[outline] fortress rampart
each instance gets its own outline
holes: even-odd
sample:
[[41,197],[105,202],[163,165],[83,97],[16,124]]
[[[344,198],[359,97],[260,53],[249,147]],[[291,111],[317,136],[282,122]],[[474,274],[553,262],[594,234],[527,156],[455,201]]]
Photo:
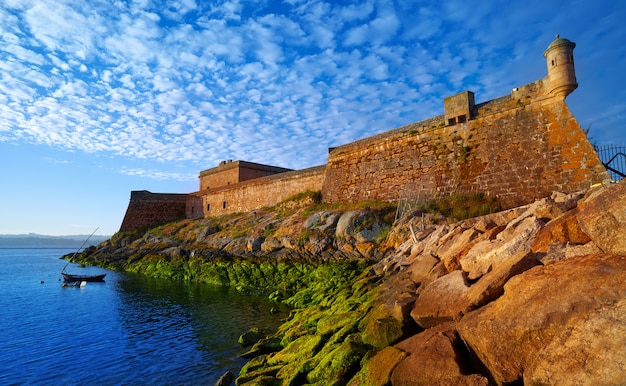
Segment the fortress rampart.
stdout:
[[415,194],[423,197],[453,194],[458,191],[476,191],[495,197],[505,206],[515,206],[527,203],[556,191],[570,192],[586,188],[607,178],[606,171],[588,140],[562,98],[545,95],[546,78],[514,90],[510,95],[470,107],[468,120],[450,125],[446,120],[448,114],[413,124],[373,137],[336,148],[330,151],[322,197],[327,202],[376,200],[394,201],[399,199],[406,186],[410,186]]
[[188,202],[192,201],[188,194],[153,193],[144,190],[142,191],[132,191],[128,207],[119,232],[130,231],[145,228],[161,224],[190,217],[195,217],[193,213],[188,212]]
[[325,179],[325,165],[316,167],[283,173],[249,180],[233,185],[229,185],[194,193],[194,195],[202,198],[203,208],[205,215],[212,216],[237,212],[245,212],[260,208],[274,205],[297,194],[308,190],[319,191]]
[[247,211],[274,205],[287,198],[307,190],[321,191],[324,202],[354,202],[370,200],[396,201],[410,188],[411,194],[423,197],[438,197],[465,191],[480,192],[495,198],[506,207],[521,205],[549,195],[554,191],[573,192],[610,178],[603,165],[563,99],[578,86],[575,76],[573,56],[574,42],[558,37],[544,53],[549,75],[540,80],[514,89],[509,95],[476,105],[473,92],[466,91],[444,99],[444,114],[329,150],[327,165],[297,171],[241,161],[224,161],[217,167],[200,172],[200,191],[185,195],[156,194],[148,192],[132,192],[129,206],[120,231],[158,225],[169,221]]

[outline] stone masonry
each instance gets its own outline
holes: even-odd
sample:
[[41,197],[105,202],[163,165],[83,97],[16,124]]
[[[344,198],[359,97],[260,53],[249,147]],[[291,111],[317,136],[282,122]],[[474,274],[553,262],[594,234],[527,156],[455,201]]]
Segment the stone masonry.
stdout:
[[145,228],[189,217],[194,217],[192,213],[187,213],[187,203],[189,200],[189,194],[175,194],[153,193],[144,190],[131,192],[130,202],[121,226],[120,232],[129,231]]
[[545,94],[547,78],[516,89],[508,96],[470,107],[473,119],[447,126],[446,115],[413,124],[376,136],[333,149],[329,155],[326,178],[322,191],[323,199],[328,202],[377,200],[394,201],[399,199],[406,186],[411,186],[415,193],[424,196],[437,196],[466,191],[481,192],[496,198],[505,206],[518,206],[549,195],[553,191],[571,192],[585,188],[609,178],[596,153],[562,98]]
[[525,204],[549,195],[554,191],[573,192],[610,179],[603,165],[563,99],[577,87],[573,55],[574,43],[558,36],[544,52],[549,76],[535,82],[514,89],[509,95],[476,105],[473,92],[466,91],[444,99],[444,114],[329,150],[327,165],[297,171],[241,161],[225,161],[217,167],[200,172],[200,191],[186,195],[162,195],[155,201],[155,194],[148,192],[132,192],[129,206],[120,231],[156,225],[173,220],[248,211],[273,205],[305,190],[321,191],[324,202],[354,202],[371,200],[398,201],[409,189],[413,195],[432,198],[464,192],[479,192],[495,198],[504,206],[509,207]]

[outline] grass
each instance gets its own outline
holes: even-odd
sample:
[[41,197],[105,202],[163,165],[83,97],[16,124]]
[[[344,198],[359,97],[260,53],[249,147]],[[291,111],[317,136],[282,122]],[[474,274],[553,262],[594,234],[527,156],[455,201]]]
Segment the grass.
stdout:
[[453,218],[460,220],[471,218],[500,211],[502,208],[496,198],[488,197],[482,193],[475,193],[471,194],[463,194],[455,195],[426,202],[417,207],[428,213],[438,213],[446,217]]

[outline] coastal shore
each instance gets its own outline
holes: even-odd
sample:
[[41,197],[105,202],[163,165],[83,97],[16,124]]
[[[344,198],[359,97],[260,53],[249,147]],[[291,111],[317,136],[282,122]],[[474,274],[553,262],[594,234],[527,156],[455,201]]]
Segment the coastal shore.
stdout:
[[319,208],[306,196],[272,208],[217,218],[181,221],[145,231],[114,235],[111,239],[85,251],[76,259],[84,263],[176,280],[189,280],[262,292],[295,308],[276,333],[248,341],[247,363],[237,376],[236,385],[293,385],[302,384],[363,385],[444,384],[448,385],[531,384],[618,384],[626,382],[626,237],[626,182],[572,194],[556,193],[532,204],[458,221],[417,210],[397,219],[394,207],[371,204],[347,208]]

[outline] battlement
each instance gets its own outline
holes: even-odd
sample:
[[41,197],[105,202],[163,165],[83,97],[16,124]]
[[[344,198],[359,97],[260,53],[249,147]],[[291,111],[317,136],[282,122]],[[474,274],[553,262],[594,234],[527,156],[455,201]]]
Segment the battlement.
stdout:
[[464,91],[464,92],[444,98],[444,115],[446,124],[450,126],[455,125],[458,123],[464,123],[471,119],[475,114],[475,110],[474,93],[470,91]]

